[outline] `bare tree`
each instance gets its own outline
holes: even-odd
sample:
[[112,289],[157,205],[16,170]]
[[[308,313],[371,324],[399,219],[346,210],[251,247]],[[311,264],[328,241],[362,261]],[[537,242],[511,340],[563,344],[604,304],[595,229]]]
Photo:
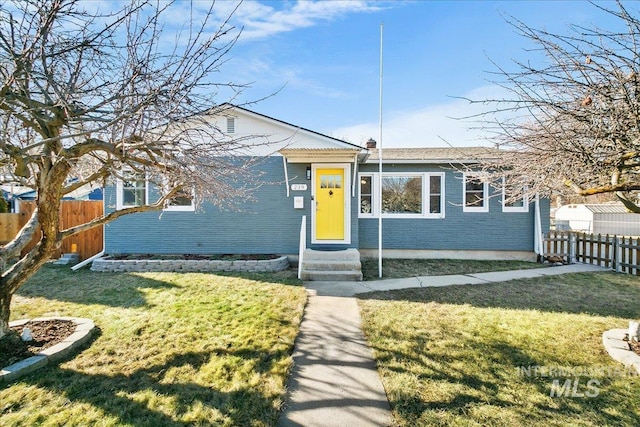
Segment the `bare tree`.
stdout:
[[[218,203],[242,194],[243,189],[233,183],[242,173],[244,165],[238,157],[248,142],[229,138],[213,124],[207,113],[220,113],[226,104],[214,102],[223,92],[240,93],[245,86],[211,80],[240,34],[227,19],[216,23],[213,9],[194,11],[191,3],[145,1],[121,2],[118,11],[86,10],[96,7],[96,3],[73,0],[17,0],[11,3],[0,3],[0,172],[3,182],[13,182],[30,187],[37,192],[36,211],[15,239],[0,248],[0,255],[5,265],[0,275],[0,338],[7,333],[11,296],[59,249],[64,238],[131,213],[161,209],[172,197],[192,195],[198,203],[208,199]],[[86,184],[117,179],[131,180],[137,173],[158,184],[162,196],[155,202],[115,211],[85,224],[66,229],[59,228],[60,199],[65,195]],[[176,8],[181,9],[182,30],[176,34],[164,34],[163,27]],[[43,234],[34,250],[20,256],[39,226]]]
[[[526,185],[530,192],[548,196],[571,193],[583,196],[599,194],[614,194],[632,211],[640,213],[636,193],[640,188],[640,19],[619,1],[617,7],[609,8],[593,4],[604,15],[617,18],[620,27],[610,30],[571,25],[565,35],[532,28],[523,22],[513,18],[509,21],[520,34],[536,46],[528,51],[534,58],[532,62],[517,61],[508,68],[497,65],[496,82],[510,94],[501,99],[469,100],[491,106],[490,111],[478,117],[484,129],[494,132],[493,140],[499,148],[505,148],[499,160],[484,163],[485,169],[505,176],[509,192],[517,197]],[[546,60],[535,62],[542,54]]]

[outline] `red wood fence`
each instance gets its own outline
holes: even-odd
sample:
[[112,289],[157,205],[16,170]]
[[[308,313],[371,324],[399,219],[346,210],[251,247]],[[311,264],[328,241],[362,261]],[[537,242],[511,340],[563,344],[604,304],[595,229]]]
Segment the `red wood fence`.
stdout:
[[[62,201],[60,216],[61,230],[77,225],[85,223],[103,214],[103,201]],[[57,258],[63,253],[71,253],[74,244],[81,260],[86,259],[100,252],[103,247],[103,227],[99,226],[67,238],[63,241],[61,250],[52,257]],[[20,214],[0,214],[0,242],[6,242],[12,240],[29,219],[35,208],[35,202],[20,202]],[[29,245],[23,250],[23,254],[32,249],[37,243],[40,238],[39,229]]]

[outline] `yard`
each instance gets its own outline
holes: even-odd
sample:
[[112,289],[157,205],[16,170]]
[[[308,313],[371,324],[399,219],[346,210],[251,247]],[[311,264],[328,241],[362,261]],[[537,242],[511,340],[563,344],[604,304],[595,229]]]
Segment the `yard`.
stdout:
[[[545,266],[539,263],[523,261],[510,260],[506,261],[500,260],[493,261],[481,260],[454,260],[432,259],[383,259],[383,279],[402,278],[420,276],[466,274],[521,269],[540,268]],[[363,258],[362,261],[363,280],[379,280],[378,273],[378,258]]]
[[268,426],[274,424],[284,398],[285,384],[291,363],[290,356],[306,298],[304,290],[296,281],[285,274],[237,277],[209,274],[178,274],[170,273],[124,274],[94,273],[87,270],[71,273],[68,268],[47,266],[25,285],[14,298],[12,315],[13,319],[49,315],[90,317],[100,328],[100,334],[83,352],[58,366],[48,367],[0,389],[0,425],[5,427],[31,425],[54,426],[164,426],[187,425]]
[[[273,426],[284,398],[284,388],[291,363],[290,355],[305,301],[305,294],[293,272],[244,276],[186,273],[110,274],[47,266],[14,297],[13,319],[46,315],[91,317],[101,329],[99,336],[84,351],[64,363],[38,371],[0,389],[0,426],[38,425],[47,426],[161,426],[192,425]],[[605,329],[626,327],[629,319],[640,319],[640,279],[629,275],[601,273],[554,276],[496,284],[426,288],[364,294],[359,299],[365,332],[374,353],[398,426],[566,426],[640,426],[640,378],[623,375],[622,365],[610,359],[601,345],[601,334]],[[466,264],[452,260],[411,264],[397,263],[409,275],[496,270],[496,263]],[[560,387],[570,378],[571,388],[552,390],[554,379]],[[572,374],[557,374],[563,367],[573,369]]]
[[[516,281],[497,284],[415,289],[365,294],[359,300],[365,333],[372,347],[397,423],[402,426],[640,426],[640,378],[628,376],[621,365],[611,359],[603,349],[601,335],[604,330],[627,327],[629,319],[640,319],[640,280],[634,276],[610,273],[568,275]],[[570,388],[560,390],[567,380],[571,381]]]

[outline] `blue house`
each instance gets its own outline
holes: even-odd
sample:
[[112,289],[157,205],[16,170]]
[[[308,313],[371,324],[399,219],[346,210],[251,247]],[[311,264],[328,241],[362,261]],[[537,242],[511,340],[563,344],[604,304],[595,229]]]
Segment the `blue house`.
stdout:
[[[496,151],[485,147],[461,148],[391,148],[383,150],[383,172],[379,174],[379,151],[372,140],[362,147],[238,107],[230,106],[217,118],[219,126],[234,136],[268,135],[274,143],[256,149],[251,154],[265,158],[246,171],[248,177],[260,174],[265,184],[253,193],[252,200],[240,203],[237,210],[225,210],[205,203],[203,211],[196,211],[188,202],[179,206],[168,206],[160,215],[156,212],[123,216],[105,227],[105,253],[110,254],[162,253],[167,254],[284,254],[296,259],[299,253],[303,216],[306,221],[303,237],[306,249],[320,251],[334,251],[345,249],[367,256],[376,256],[378,248],[378,218],[382,216],[382,248],[385,257],[417,258],[535,259],[536,237],[549,229],[549,202],[545,198],[534,204],[524,198],[510,203],[499,185],[491,185],[470,172],[479,159],[494,155]],[[105,211],[119,209],[127,203],[127,189],[119,182],[104,190]],[[157,194],[146,181],[136,182],[147,203],[157,199]]]

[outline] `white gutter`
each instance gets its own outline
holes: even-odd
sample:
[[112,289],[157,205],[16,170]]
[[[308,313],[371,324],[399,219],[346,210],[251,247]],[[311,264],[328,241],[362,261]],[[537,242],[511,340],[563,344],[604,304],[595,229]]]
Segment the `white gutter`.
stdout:
[[354,160],[354,167],[352,183],[352,197],[356,197],[356,188],[357,174],[358,158],[358,154],[356,154]]
[[283,160],[284,172],[286,188],[286,193],[287,197],[290,197],[289,181],[288,176],[287,163],[287,159],[283,154]]
[[105,251],[103,250],[98,253],[87,259],[71,267],[71,271],[76,271],[81,268],[99,258],[105,255]]
[[534,250],[538,257],[542,257],[544,255],[544,251],[542,235],[541,224],[540,201],[539,195],[540,194],[536,193],[535,198],[535,205],[534,234]]

